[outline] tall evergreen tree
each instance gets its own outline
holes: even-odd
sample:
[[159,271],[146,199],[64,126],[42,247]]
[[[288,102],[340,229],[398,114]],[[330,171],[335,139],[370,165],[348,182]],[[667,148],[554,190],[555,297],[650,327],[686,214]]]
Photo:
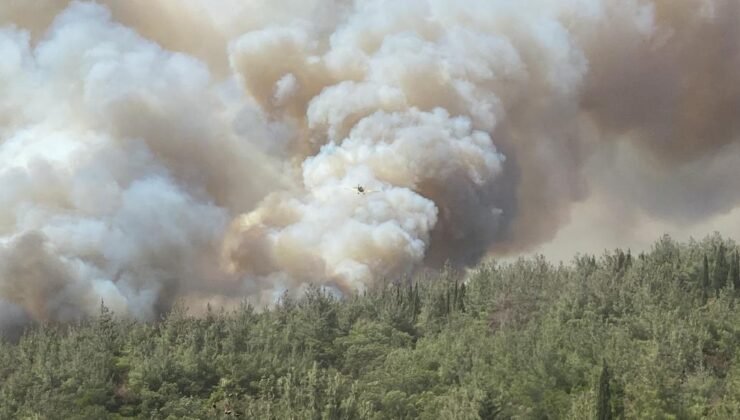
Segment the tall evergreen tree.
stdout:
[[610,379],[610,374],[606,360],[604,360],[599,382],[599,388],[597,400],[597,420],[610,420],[612,417],[610,399],[611,398],[609,385]]
[[714,263],[714,269],[712,278],[713,282],[713,289],[718,293],[726,284],[728,273],[728,266],[726,258],[726,251],[724,245],[721,242],[717,249],[716,255]]
[[735,250],[731,261],[729,273],[728,278],[728,282],[734,285],[735,291],[740,291],[740,256],[737,250]]
[[620,272],[625,268],[626,258],[626,257],[623,251],[619,249],[617,256],[616,272]]
[[708,259],[705,253],[703,257],[703,263],[701,288],[702,296],[702,302],[706,303],[709,293],[710,282],[709,277],[709,268]]
[[459,311],[464,312],[466,311],[465,307],[465,303],[464,303],[466,291],[466,287],[464,283],[462,283],[460,287],[459,297],[458,308]]
[[417,317],[421,311],[421,299],[419,293],[418,282],[414,284],[413,292],[412,305],[413,309],[412,311],[413,317],[413,321],[416,322],[417,318]]

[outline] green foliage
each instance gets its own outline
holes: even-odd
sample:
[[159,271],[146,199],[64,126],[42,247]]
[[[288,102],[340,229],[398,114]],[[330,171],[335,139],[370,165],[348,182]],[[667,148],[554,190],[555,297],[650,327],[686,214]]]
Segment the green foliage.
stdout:
[[611,396],[610,383],[611,378],[610,377],[608,366],[604,359],[602,370],[599,379],[599,387],[597,401],[598,405],[597,410],[597,420],[610,420],[612,417]]
[[208,310],[205,316],[193,317],[179,304],[158,323],[140,323],[117,318],[102,304],[99,317],[72,325],[35,325],[14,342],[0,340],[0,419],[231,419],[594,419],[650,418],[659,419],[740,418],[740,314],[736,300],[740,285],[740,262],[737,245],[716,235],[683,245],[663,236],[650,251],[634,258],[629,250],[579,256],[569,265],[554,266],[540,256],[502,264],[490,262],[466,273],[449,268],[412,279],[401,279],[371,288],[361,295],[338,299],[318,287],[310,287],[301,299],[284,298],[271,310],[257,311],[248,304],[229,312]]
[[728,283],[732,284],[735,290],[740,290],[740,253],[735,249],[732,259],[728,275]]

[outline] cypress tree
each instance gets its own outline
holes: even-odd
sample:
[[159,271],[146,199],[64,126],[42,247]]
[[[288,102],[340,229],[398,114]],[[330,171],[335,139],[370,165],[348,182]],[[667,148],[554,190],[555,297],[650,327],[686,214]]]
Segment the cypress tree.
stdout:
[[453,296],[453,305],[452,309],[456,311],[458,308],[458,281],[456,280],[454,285]]
[[708,259],[705,253],[703,258],[703,262],[702,281],[701,286],[702,296],[702,300],[705,304],[708,298],[709,284],[709,272]]
[[617,272],[621,272],[624,268],[625,267],[626,259],[624,252],[621,250],[619,250],[617,256],[617,265],[616,270]]
[[610,379],[610,375],[606,361],[604,360],[601,374],[599,380],[599,388],[597,400],[597,420],[611,420],[612,417],[610,399],[611,398],[609,385]]
[[466,290],[465,284],[463,282],[460,287],[459,300],[458,308],[460,312],[465,312],[466,310],[465,306],[464,301]]
[[728,274],[728,269],[726,259],[726,253],[725,249],[724,244],[720,243],[719,248],[718,246],[714,266],[714,270],[712,278],[713,282],[713,288],[717,293],[725,286]]
[[728,282],[732,284],[736,291],[740,290],[740,257],[737,250],[735,250],[734,254],[733,254],[728,275]]
[[416,321],[417,317],[421,311],[421,300],[419,294],[418,283],[415,283],[413,289],[413,300],[412,298],[413,306],[413,320]]

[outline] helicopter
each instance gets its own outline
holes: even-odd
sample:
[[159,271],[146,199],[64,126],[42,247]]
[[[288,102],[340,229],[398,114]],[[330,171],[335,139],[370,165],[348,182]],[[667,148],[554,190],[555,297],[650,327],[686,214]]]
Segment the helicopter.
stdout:
[[372,193],[378,191],[376,190],[370,190],[363,186],[358,184],[357,186],[353,188],[359,195],[364,195],[368,193]]

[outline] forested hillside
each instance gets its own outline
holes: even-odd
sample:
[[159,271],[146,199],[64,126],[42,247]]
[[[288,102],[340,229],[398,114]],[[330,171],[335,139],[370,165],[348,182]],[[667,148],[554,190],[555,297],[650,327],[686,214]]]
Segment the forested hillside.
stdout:
[[643,418],[648,419],[740,418],[740,328],[738,247],[717,236],[681,245],[666,237],[657,242],[650,253],[635,255],[619,250],[596,256],[580,256],[568,265],[554,265],[539,256],[505,264],[486,264],[466,275],[449,269],[407,281],[395,279],[360,296],[337,300],[316,287],[299,300],[284,299],[275,309],[259,312],[248,306],[228,312],[213,309],[205,317],[191,317],[179,306],[159,323],[143,323],[118,319],[102,305],[100,317],[81,324],[35,326],[19,339],[0,343],[0,419],[202,418],[297,419],[391,419],[414,418],[449,419],[572,419]]

